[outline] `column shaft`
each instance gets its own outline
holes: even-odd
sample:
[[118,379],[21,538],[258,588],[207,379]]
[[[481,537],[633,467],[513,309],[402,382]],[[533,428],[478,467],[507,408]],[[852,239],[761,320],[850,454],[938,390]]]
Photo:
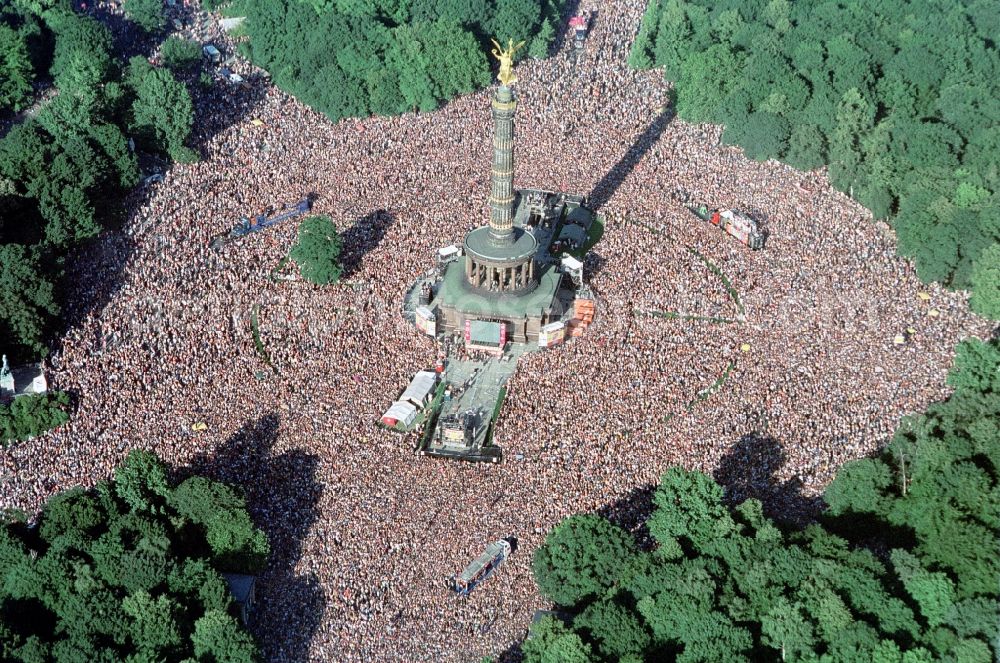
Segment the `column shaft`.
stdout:
[[516,108],[513,91],[506,87],[501,86],[497,91],[492,103],[492,112],[494,121],[493,162],[491,175],[490,224],[493,236],[497,239],[510,237],[513,222],[513,207],[514,197],[513,180],[514,160],[513,155],[514,133],[514,115]]

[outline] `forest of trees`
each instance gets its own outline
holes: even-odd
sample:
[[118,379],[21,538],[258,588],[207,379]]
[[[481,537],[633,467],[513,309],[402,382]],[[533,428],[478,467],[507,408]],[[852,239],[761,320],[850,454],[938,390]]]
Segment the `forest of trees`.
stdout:
[[920,278],[975,291],[971,305],[982,314],[1000,318],[1000,148],[1000,63],[996,38],[1000,20],[993,0],[866,0],[795,2],[781,0],[651,0],[630,58],[635,67],[662,66],[666,77],[675,83],[678,115],[687,121],[725,124],[724,141],[742,146],[748,156],[760,160],[778,158],[801,170],[827,165],[832,183],[870,209],[876,218],[892,218],[898,237],[900,254],[915,258]]
[[563,0],[234,0],[232,13],[246,16],[245,29],[250,38],[245,55],[270,73],[277,86],[336,121],[344,117],[364,117],[372,114],[391,115],[414,110],[429,111],[455,96],[471,92],[490,82],[489,38],[527,40],[527,47],[520,54],[538,58],[545,57],[558,27]]
[[779,524],[764,515],[761,502],[751,498],[735,506],[725,503],[723,487],[704,474],[673,467],[663,476],[653,498],[654,511],[646,524],[654,545],[642,551],[630,534],[602,517],[589,514],[571,516],[552,530],[532,561],[535,578],[543,594],[569,613],[565,621],[549,616],[536,625],[523,647],[527,663],[662,660],[719,662],[741,660],[906,663],[938,662],[985,663],[995,660],[1000,609],[1000,342],[972,340],[962,342],[948,383],[956,390],[948,400],[931,406],[925,414],[903,420],[890,444],[875,457],[846,463],[823,495],[827,506],[816,523],[802,529]]
[[11,125],[0,139],[0,304],[0,347],[17,360],[32,360],[45,353],[59,314],[64,258],[72,248],[121,221],[123,195],[140,181],[138,153],[187,161],[197,156],[186,144],[193,121],[193,106],[187,89],[169,69],[154,67],[141,56],[125,63],[115,57],[110,31],[92,17],[74,13],[68,0],[18,1],[0,6],[0,119]]
[[76,488],[59,493],[47,501],[35,526],[29,526],[23,515],[6,514],[0,522],[0,660],[39,663],[53,660],[84,663],[135,661],[189,661],[193,663],[249,663],[258,660],[257,645],[237,618],[222,572],[255,573],[263,568],[270,551],[266,535],[251,522],[243,498],[223,484],[195,475],[175,485],[160,460],[151,453],[134,450],[109,479],[88,490]]

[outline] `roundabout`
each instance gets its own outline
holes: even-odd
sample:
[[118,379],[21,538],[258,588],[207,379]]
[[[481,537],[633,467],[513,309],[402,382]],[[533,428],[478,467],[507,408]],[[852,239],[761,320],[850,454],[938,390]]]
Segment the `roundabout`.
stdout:
[[[882,446],[901,419],[948,394],[945,378],[956,340],[990,334],[992,326],[969,313],[965,294],[924,285],[859,205],[831,188],[823,171],[803,173],[774,162],[755,162],[719,142],[721,128],[673,120],[651,133],[668,92],[661,73],[629,71],[626,58],[643,6],[612,1],[602,13],[575,68],[568,52],[521,66],[517,186],[587,191],[607,225],[584,268],[599,311],[585,334],[553,352],[530,353],[519,362],[493,433],[507,460],[496,465],[448,463],[414,456],[411,445],[375,423],[390,398],[436,358],[437,346],[398,314],[401,300],[433,254],[487,219],[489,184],[469,179],[489,159],[488,90],[460,98],[434,112],[333,123],[268,85],[249,109],[237,90],[218,107],[248,117],[212,139],[204,162],[174,167],[152,193],[131,205],[128,228],[157,227],[123,251],[123,236],[107,233],[69,267],[81,307],[117,260],[123,277],[104,305],[70,331],[53,360],[52,385],[79,394],[79,410],[65,427],[14,447],[0,456],[0,475],[6,478],[0,506],[31,510],[60,489],[107,477],[133,447],[148,448],[179,468],[193,462],[243,490],[275,553],[259,582],[257,631],[267,660],[469,660],[502,651],[522,636],[534,610],[546,607],[531,578],[530,557],[550,529],[569,514],[608,508],[628,519],[643,506],[632,499],[669,467],[746,469],[748,491],[793,481],[800,495],[818,495],[840,465]],[[347,284],[323,288],[270,277],[295,240],[295,227],[282,225],[226,246],[225,260],[193,273],[209,256],[208,242],[242,214],[316,191],[315,211],[356,232],[348,249],[358,260]],[[670,192],[678,187],[718,206],[750,206],[767,211],[770,235],[765,250],[753,253],[692,215]],[[516,534],[520,550],[468,600],[457,602],[441,583],[494,541]],[[731,455],[758,437],[781,449],[782,462],[755,468],[759,454]],[[809,517],[797,504],[770,500],[767,508],[790,517]],[[387,211],[379,228],[363,222],[377,210]],[[256,335],[248,317],[256,309]]]

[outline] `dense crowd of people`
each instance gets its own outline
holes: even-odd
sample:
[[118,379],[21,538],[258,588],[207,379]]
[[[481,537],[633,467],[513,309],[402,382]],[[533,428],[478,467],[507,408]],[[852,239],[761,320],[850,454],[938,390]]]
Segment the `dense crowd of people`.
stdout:
[[[455,100],[436,112],[332,123],[261,80],[244,61],[232,66],[254,84],[248,89],[223,83],[196,98],[201,163],[173,167],[163,181],[135,192],[125,233],[109,233],[73,263],[77,324],[48,362],[52,386],[75,393],[80,403],[69,425],[0,454],[0,506],[34,510],[53,492],[106,478],[132,447],[149,448],[179,466],[228,449],[219,477],[242,486],[276,553],[258,588],[257,632],[266,660],[369,661],[475,660],[504,651],[524,635],[533,611],[545,606],[531,579],[530,556],[556,522],[573,513],[628,503],[673,463],[712,472],[731,453],[748,474],[740,489],[766,498],[768,486],[795,482],[805,496],[819,493],[842,463],[883,445],[901,417],[943,397],[953,345],[964,336],[989,334],[989,325],[968,313],[964,295],[920,284],[910,263],[895,257],[893,244],[856,203],[831,189],[822,173],[801,173],[774,162],[756,163],[719,142],[720,128],[671,121],[655,133],[647,130],[669,110],[662,74],[628,70],[626,59],[645,5],[641,0],[583,1],[582,10],[596,10],[583,52],[576,56],[570,39],[551,59],[518,63],[515,185],[587,194],[600,203],[607,230],[585,265],[598,302],[597,318],[581,339],[521,359],[494,436],[508,460],[499,465],[462,464],[413,456],[412,442],[375,425],[379,416],[415,372],[432,364],[439,349],[401,316],[403,294],[433,264],[434,252],[488,221],[491,89]],[[295,240],[297,223],[286,223],[212,251],[209,242],[244,217],[309,196],[351,238],[345,249],[355,263],[345,282],[328,288],[274,278],[274,271]],[[684,208],[687,200],[751,211],[770,232],[765,250],[752,252]],[[520,549],[468,599],[459,600],[445,585],[491,541],[516,535]],[[261,357],[250,325],[253,312],[273,370]],[[232,52],[227,36],[190,33]],[[771,503],[770,508],[794,517],[795,504]],[[710,265],[729,278],[733,293]]]

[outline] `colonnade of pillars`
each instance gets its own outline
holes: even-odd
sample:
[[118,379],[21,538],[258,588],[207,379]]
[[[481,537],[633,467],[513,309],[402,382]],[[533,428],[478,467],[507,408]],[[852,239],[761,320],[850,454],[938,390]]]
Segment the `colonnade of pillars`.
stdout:
[[466,272],[469,282],[476,287],[489,290],[502,291],[516,291],[527,287],[535,277],[535,268],[533,260],[511,267],[503,267],[478,263],[470,258],[466,261]]

